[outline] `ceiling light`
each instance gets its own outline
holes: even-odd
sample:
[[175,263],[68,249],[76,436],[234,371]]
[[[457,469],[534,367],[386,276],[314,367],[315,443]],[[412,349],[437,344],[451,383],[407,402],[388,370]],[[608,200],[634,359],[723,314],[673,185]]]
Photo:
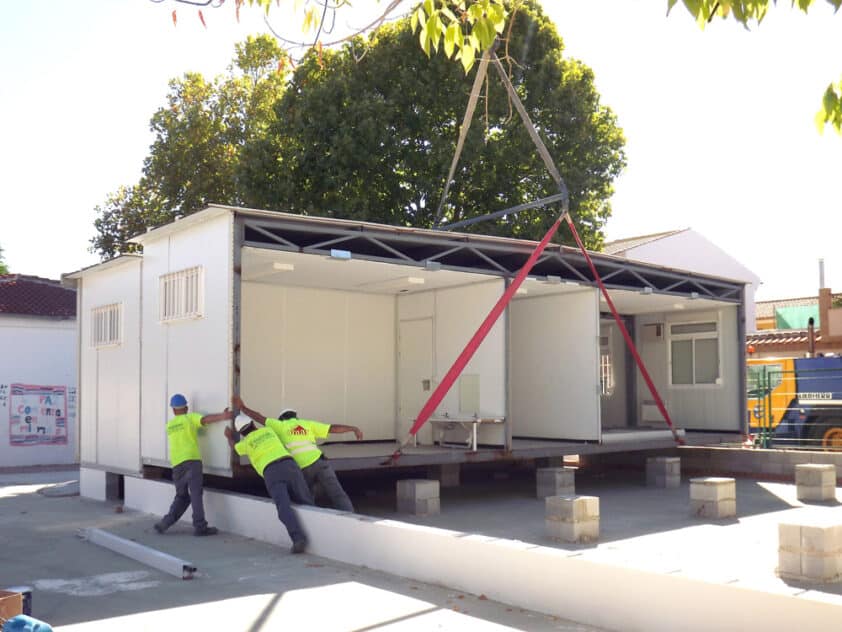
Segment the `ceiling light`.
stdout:
[[694,300],[699,298],[699,296],[698,292],[691,292],[690,296],[689,297],[690,300]]
[[407,277],[408,284],[411,284],[420,285],[425,283],[425,279],[421,277],[411,277],[413,276]]
[[545,283],[553,285],[556,285],[561,283],[561,277],[557,276],[549,275],[547,275],[544,280]]
[[425,269],[429,271],[439,271],[441,268],[441,262],[437,261],[433,261],[427,260],[425,263]]
[[279,271],[294,271],[294,264],[278,262],[274,262],[272,266],[274,270]]
[[350,251],[338,249],[330,249],[330,258],[341,260],[351,260],[352,256]]
[[646,286],[640,290],[640,293],[645,295],[652,294],[654,290],[651,286]]
[[516,294],[519,295],[524,295],[528,294],[528,290],[525,288],[521,287],[516,290]]
[[681,310],[685,309],[685,305],[679,303],[675,303],[674,305],[673,303],[673,308],[677,310]]

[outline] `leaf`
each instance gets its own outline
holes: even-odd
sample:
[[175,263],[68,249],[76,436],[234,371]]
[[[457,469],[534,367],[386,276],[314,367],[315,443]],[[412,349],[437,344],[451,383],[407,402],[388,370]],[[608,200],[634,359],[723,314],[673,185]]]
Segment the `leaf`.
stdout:
[[174,26],[177,26],[177,17],[176,10],[173,10],[172,13],[172,21]]
[[458,39],[461,39],[461,30],[457,22],[452,22],[447,28],[445,32],[444,45],[444,51],[448,59],[452,57]]
[[476,49],[468,42],[461,48],[460,60],[463,66],[465,73],[467,74],[475,63]]
[[410,23],[411,31],[414,33],[418,27],[418,12],[421,10],[419,9],[412,13],[410,19]]
[[814,118],[814,122],[816,126],[817,130],[819,134],[823,134],[826,126],[827,120],[827,114],[823,107],[822,109],[817,112]]

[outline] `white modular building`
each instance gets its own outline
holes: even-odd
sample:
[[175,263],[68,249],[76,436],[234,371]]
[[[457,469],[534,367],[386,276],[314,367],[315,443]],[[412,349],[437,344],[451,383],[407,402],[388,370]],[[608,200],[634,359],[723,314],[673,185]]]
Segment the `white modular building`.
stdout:
[[[418,412],[534,248],[535,242],[212,205],[204,210],[135,238],[144,255],[125,256],[64,276],[77,288],[79,299],[80,420],[82,480],[104,481],[104,473],[136,475],[170,465],[164,424],[171,415],[168,397],[177,392],[187,395],[192,410],[209,413],[225,409],[233,392],[269,417],[290,406],[306,418],[360,426],[365,440],[329,443],[325,449],[337,470],[383,468],[385,459],[406,436]],[[670,446],[673,441],[579,250],[550,243],[517,294],[397,466],[543,457]],[[593,253],[593,259],[676,425],[685,432],[736,433],[743,431],[745,294],[744,283]],[[201,441],[206,472],[237,477],[241,463],[224,441],[222,423],[205,428]]]

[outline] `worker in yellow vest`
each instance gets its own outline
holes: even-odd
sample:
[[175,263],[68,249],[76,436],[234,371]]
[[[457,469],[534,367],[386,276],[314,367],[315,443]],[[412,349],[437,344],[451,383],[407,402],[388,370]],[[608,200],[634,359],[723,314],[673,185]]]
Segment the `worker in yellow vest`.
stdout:
[[215,535],[218,529],[209,526],[205,518],[203,503],[203,472],[201,452],[198,443],[198,432],[203,426],[220,421],[233,419],[233,414],[226,408],[222,413],[206,415],[188,411],[188,402],[183,394],[174,394],[169,401],[175,416],[168,421],[166,427],[173,482],[175,486],[176,494],[168,513],[153,528],[161,535],[183,515],[188,506],[192,506],[192,515],[194,535],[199,536]]
[[307,545],[307,537],[290,503],[291,499],[300,504],[313,505],[313,499],[299,468],[275,433],[270,429],[257,426],[247,415],[240,413],[235,420],[235,428],[240,437],[238,441],[230,427],[226,427],[224,432],[230,446],[240,455],[248,456],[252,466],[263,479],[268,492],[275,503],[279,519],[285,526],[292,542],[291,553],[296,554],[304,552]]
[[290,409],[283,410],[277,419],[267,418],[262,414],[247,407],[241,398],[235,396],[232,400],[232,405],[248,415],[252,419],[275,432],[301,469],[308,485],[315,498],[320,487],[326,494],[333,508],[343,511],[353,512],[354,508],[350,499],[342,487],[332,467],[316,444],[316,440],[325,438],[330,434],[353,432],[357,440],[363,439],[363,432],[356,426],[323,423],[311,420],[299,419],[296,412]]

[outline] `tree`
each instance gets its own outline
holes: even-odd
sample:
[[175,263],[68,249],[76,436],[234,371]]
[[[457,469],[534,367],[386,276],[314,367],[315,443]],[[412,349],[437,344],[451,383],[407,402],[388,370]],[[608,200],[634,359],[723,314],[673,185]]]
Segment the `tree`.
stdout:
[[2,247],[0,247],[0,274],[9,274],[9,271],[7,265],[4,260]]
[[242,202],[237,173],[243,147],[261,137],[274,119],[274,105],[284,90],[289,67],[287,55],[270,35],[261,35],[236,45],[235,56],[226,76],[207,81],[200,73],[189,73],[170,82],[167,104],[156,111],[149,125],[156,137],[144,162],[142,179],[135,185],[122,187],[108,196],[103,206],[97,206],[96,235],[91,241],[93,251],[107,258],[136,249],[126,240],[150,227],[154,227],[199,210],[211,202],[237,204]]
[[[368,41],[359,37],[339,50],[308,54],[298,67],[277,109],[277,119],[266,138],[248,147],[241,174],[247,205],[418,227],[432,226],[473,80],[444,56],[424,57],[408,19],[379,28]],[[570,190],[570,209],[589,248],[602,245],[602,229],[610,213],[611,183],[625,165],[623,136],[610,109],[600,104],[590,69],[580,62],[562,58],[563,42],[536,2],[524,2],[516,12],[506,50],[512,79],[530,116],[540,131]],[[455,221],[534,200],[557,192],[521,121],[513,111],[497,75],[491,68],[477,115],[467,139],[445,209],[446,221]],[[557,209],[530,211],[473,227],[477,232],[538,239],[557,217]]]
[[[718,16],[724,19],[732,18],[747,28],[761,23],[771,6],[777,4],[777,0],[682,0],[682,3],[702,28]],[[821,106],[816,115],[816,125],[820,132],[829,124],[835,128],[838,133],[842,134],[842,79],[838,82],[831,82],[827,87],[823,96]],[[806,14],[814,4],[814,0],[791,0],[791,6],[797,6]],[[838,11],[842,4],[842,0],[826,0]],[[679,0],[668,0],[668,12],[676,5]]]

